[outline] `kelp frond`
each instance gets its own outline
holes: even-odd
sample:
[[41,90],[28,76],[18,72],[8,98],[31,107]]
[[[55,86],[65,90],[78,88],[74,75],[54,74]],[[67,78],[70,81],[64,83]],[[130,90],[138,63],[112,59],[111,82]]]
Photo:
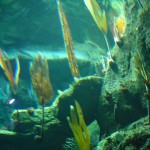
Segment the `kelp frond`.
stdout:
[[52,86],[50,82],[49,71],[48,63],[46,59],[47,58],[42,58],[42,57],[39,53],[38,57],[34,58],[34,60],[30,67],[30,72],[33,86],[37,96],[40,104],[43,104],[44,102],[44,105],[48,103],[51,99],[53,95],[53,90]]
[[76,59],[75,55],[74,50],[73,42],[70,30],[66,16],[63,10],[62,5],[60,2],[61,1],[57,1],[58,6],[58,10],[61,23],[62,30],[63,32],[63,36],[66,50],[68,55],[68,59],[70,66],[72,74],[75,77],[79,77],[80,75]]
[[35,91],[39,102],[42,106],[42,123],[41,134],[40,139],[43,140],[44,132],[44,108],[45,104],[46,104],[52,99],[53,93],[53,89],[50,81],[49,70],[48,63],[46,58],[43,58],[39,53],[38,57],[35,57],[33,62],[30,67],[30,71],[33,87]]
[[107,29],[108,31],[107,26],[106,14],[104,10],[103,12],[96,0],[84,0],[85,3],[93,18],[99,28],[106,36],[107,33]]
[[18,57],[16,60],[17,64],[15,75],[16,76],[14,76],[11,64],[8,58],[6,53],[4,51],[3,54],[1,48],[0,50],[0,64],[6,75],[8,79],[12,85],[13,88],[15,93],[16,93],[16,89],[17,89],[19,77],[20,71],[20,65]]
[[78,146],[80,150],[90,150],[90,136],[87,126],[86,126],[82,112],[82,110],[78,102],[76,101],[75,100],[76,111],[75,109],[72,105],[70,108],[70,117],[67,117],[68,122],[71,129],[77,142]]
[[16,85],[18,85],[20,72],[20,63],[18,58],[16,58],[16,66],[15,77],[14,77]]
[[111,56],[110,48],[109,45],[107,35],[108,30],[107,27],[107,21],[106,14],[104,10],[102,11],[101,7],[99,5],[96,0],[84,0],[85,4],[90,12],[93,18],[99,29],[100,29],[104,36],[106,43],[109,55],[110,62],[114,62]]

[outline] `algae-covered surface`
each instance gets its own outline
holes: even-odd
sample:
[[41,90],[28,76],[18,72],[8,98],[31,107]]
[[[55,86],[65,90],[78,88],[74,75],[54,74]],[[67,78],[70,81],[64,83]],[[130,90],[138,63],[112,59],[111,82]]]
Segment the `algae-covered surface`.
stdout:
[[[0,149],[5,150],[24,150],[28,149],[37,150],[60,150],[64,149],[69,150],[79,150],[79,146],[83,145],[80,150],[150,150],[150,45],[150,2],[147,0],[86,0],[79,1],[61,0],[56,1],[52,0],[27,1],[23,0],[0,0],[0,16],[1,20],[0,25]],[[84,149],[86,138],[90,138],[87,149]],[[76,102],[79,104],[79,110],[75,110]]]
[[150,147],[149,143],[150,139],[150,129],[149,125],[145,124],[147,118],[143,118],[135,122],[126,128],[122,130],[115,132],[108,137],[104,139],[100,142],[99,143],[96,149],[99,150],[103,150],[103,149],[107,150],[112,149],[112,150],[117,149],[132,149],[130,150],[137,149],[143,149],[148,150]]

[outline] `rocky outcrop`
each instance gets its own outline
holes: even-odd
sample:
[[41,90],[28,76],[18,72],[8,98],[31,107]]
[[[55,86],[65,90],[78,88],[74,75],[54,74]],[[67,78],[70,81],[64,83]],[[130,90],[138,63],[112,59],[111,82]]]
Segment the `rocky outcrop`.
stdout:
[[147,118],[143,118],[133,123],[126,128],[122,130],[119,130],[113,133],[108,137],[104,139],[100,142],[99,143],[96,149],[93,150],[113,150],[117,149],[120,150],[124,149],[128,149],[132,150],[139,149],[145,150],[150,148],[150,125],[144,123],[147,122]]

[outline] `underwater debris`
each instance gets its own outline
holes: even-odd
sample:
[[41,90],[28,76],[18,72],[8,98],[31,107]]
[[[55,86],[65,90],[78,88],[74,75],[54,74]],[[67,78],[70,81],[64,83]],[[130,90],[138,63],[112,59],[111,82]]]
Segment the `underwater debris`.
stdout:
[[43,138],[43,134],[44,130],[43,132],[44,124],[44,107],[52,98],[53,94],[53,90],[50,80],[49,73],[49,69],[47,60],[44,58],[39,54],[37,58],[34,58],[34,60],[30,67],[30,72],[33,86],[35,90],[36,94],[38,98],[39,103],[42,105],[42,124],[41,139]]
[[75,137],[77,143],[80,150],[90,150],[90,135],[88,129],[86,125],[83,117],[82,110],[78,102],[76,101],[75,100],[76,111],[75,108],[72,106],[70,106],[70,115],[72,116],[68,117],[67,116],[67,120],[72,131]]
[[68,56],[68,58],[71,70],[73,77],[79,77],[80,75],[76,59],[74,51],[73,42],[70,30],[66,16],[63,10],[62,5],[59,0],[57,2],[58,6],[58,10],[61,23],[62,31],[63,31],[63,35],[65,46]]
[[[20,65],[19,60],[20,59],[16,58],[16,67],[17,65],[16,69],[15,74],[13,74],[13,70],[10,62],[8,58],[6,53],[3,51],[3,54],[2,51],[0,48],[0,65],[4,71],[13,88],[14,90],[15,95],[17,91],[16,92],[17,88],[19,79],[20,71]],[[6,57],[6,62],[5,60]]]

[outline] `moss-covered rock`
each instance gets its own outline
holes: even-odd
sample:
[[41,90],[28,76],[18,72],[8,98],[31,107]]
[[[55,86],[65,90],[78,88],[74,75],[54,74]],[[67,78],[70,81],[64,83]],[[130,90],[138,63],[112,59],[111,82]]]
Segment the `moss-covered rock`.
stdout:
[[148,42],[149,32],[149,26],[148,28],[149,20],[149,12],[150,6],[148,1],[142,2],[143,8],[139,5],[138,1],[129,0],[124,3],[126,21],[127,25],[125,34],[121,39],[121,45],[115,45],[111,52],[114,62],[110,66],[104,78],[104,84],[102,88],[102,92],[100,96],[99,103],[99,115],[98,121],[101,127],[101,134],[109,134],[114,131],[121,127],[123,127],[136,120],[146,115],[147,107],[146,109],[147,100],[144,94],[146,91],[142,76],[140,76],[137,70],[137,65],[133,57],[139,57],[138,53],[142,54],[144,66],[148,76],[150,74],[149,70],[150,58]]
[[126,128],[122,130],[116,132],[112,134],[108,137],[99,142],[98,146],[97,146],[96,150],[114,150],[119,149],[117,150],[128,149],[126,150],[131,149],[129,150],[141,149],[145,150],[150,148],[150,142],[149,144],[150,138],[150,125],[146,124],[145,123],[147,119],[148,118],[143,118],[139,120],[130,125]]
[[[82,108],[85,120],[87,124],[91,123],[96,117],[96,115],[98,111],[98,102],[100,94],[100,92],[102,84],[102,78],[93,76],[77,79],[76,80],[70,87],[70,88],[64,91],[59,92],[60,94],[56,99],[52,106],[48,107],[45,107],[44,112],[44,138],[40,145],[36,145],[35,142],[40,140],[41,131],[42,109],[38,109],[30,108],[22,110],[17,110],[13,112],[12,116],[12,120],[13,132],[10,132],[11,134],[8,134],[9,132],[1,132],[0,136],[3,137],[3,136],[7,138],[7,141],[11,142],[11,147],[15,149],[21,148],[24,141],[24,140],[28,142],[28,144],[24,146],[24,149],[28,149],[29,147],[36,150],[42,148],[40,147],[44,147],[45,150],[50,148],[48,147],[54,147],[54,149],[61,149],[62,145],[64,144],[67,137],[72,136],[73,136],[71,132],[70,128],[66,120],[66,118],[70,113],[69,114],[69,109],[70,105],[73,105],[75,100],[77,100],[80,104]],[[2,146],[4,150],[8,148],[7,144]],[[0,138],[0,142],[5,141],[4,138]],[[16,143],[15,143],[19,138],[20,144]],[[57,136],[59,133],[59,139]],[[14,137],[12,141],[12,135]],[[99,135],[99,133],[96,134]]]
[[70,86],[70,88],[60,94],[56,100],[56,103],[58,103],[58,117],[61,121],[65,122],[67,115],[68,117],[70,105],[74,105],[75,100],[78,101],[83,111],[83,114],[85,119],[87,123],[89,123],[96,118],[96,115],[98,111],[98,101],[100,94],[101,90],[102,82],[103,79],[99,77],[90,76],[88,77],[83,78],[79,79],[76,79],[74,84]]

